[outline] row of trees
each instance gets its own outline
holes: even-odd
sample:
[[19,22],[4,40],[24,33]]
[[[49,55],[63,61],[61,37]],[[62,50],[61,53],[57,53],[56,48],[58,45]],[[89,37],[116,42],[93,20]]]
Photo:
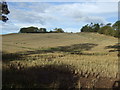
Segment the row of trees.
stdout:
[[107,25],[99,24],[100,23],[94,24],[92,23],[88,25],[88,24],[84,26],[81,28],[81,32],[97,32],[101,34],[110,35],[110,36],[119,37],[120,31],[119,32],[120,28],[120,21],[115,22],[113,25],[111,23],[105,24]]
[[[115,22],[113,25],[111,23],[105,24],[107,25],[96,23],[97,24],[90,23],[92,24],[88,24],[84,26],[81,28],[81,32],[96,32],[102,34],[108,35],[116,37],[119,37],[120,31],[120,21]],[[64,30],[61,28],[56,28],[52,30],[48,31],[47,30],[46,28],[41,28],[30,26],[32,27],[21,28],[19,32],[20,33],[64,33]]]
[[45,28],[41,28],[30,26],[32,27],[28,27],[24,28],[26,27],[20,29],[19,33],[64,33],[64,30],[61,28],[56,28],[53,30],[47,31],[47,29]]

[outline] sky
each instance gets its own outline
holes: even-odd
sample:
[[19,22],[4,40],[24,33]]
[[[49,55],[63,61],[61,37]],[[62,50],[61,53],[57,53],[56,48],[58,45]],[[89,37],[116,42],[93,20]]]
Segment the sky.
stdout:
[[7,15],[9,19],[6,23],[0,21],[0,28],[2,28],[2,31],[0,31],[0,34],[16,33],[19,32],[20,28],[25,27],[34,26],[40,28],[46,28],[49,32],[49,30],[53,30],[55,28],[61,28],[66,32],[80,32],[81,27],[92,22],[95,23],[105,23],[103,24],[111,23],[115,23],[118,19],[118,2],[97,2],[93,1],[95,2],[9,2],[7,3],[11,14]]

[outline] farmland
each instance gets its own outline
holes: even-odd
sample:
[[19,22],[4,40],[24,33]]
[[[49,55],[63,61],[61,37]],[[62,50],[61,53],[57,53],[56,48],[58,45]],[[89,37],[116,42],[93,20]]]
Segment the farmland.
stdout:
[[31,87],[38,88],[42,87],[43,88],[61,88],[66,87],[67,89],[74,88],[112,88],[114,84],[115,81],[118,81],[119,77],[118,68],[118,54],[117,49],[119,45],[118,44],[118,39],[113,37],[95,33],[86,33],[82,32],[84,33],[49,33],[31,34],[33,33],[27,34],[13,34],[3,35],[2,38],[2,50],[3,56],[2,54],[3,64],[2,62],[3,70],[3,87],[18,88]]

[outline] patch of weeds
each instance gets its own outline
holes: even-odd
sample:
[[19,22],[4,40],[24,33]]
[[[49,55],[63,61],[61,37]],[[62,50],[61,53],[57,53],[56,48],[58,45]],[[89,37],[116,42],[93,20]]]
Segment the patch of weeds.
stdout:
[[109,52],[114,52],[118,51],[119,53],[120,49],[120,44],[119,43],[115,45],[110,45],[105,47],[105,49],[115,49],[113,50],[109,50]]

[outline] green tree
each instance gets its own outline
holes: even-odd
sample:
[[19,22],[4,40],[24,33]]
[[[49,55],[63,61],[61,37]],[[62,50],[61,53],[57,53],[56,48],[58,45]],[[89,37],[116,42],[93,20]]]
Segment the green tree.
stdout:
[[39,28],[35,27],[31,26],[32,27],[22,28],[20,29],[19,33],[37,33],[38,29]]
[[81,32],[96,32],[100,29],[100,25],[98,23],[96,24],[91,23],[89,26],[88,24],[84,26],[81,28]]
[[0,2],[0,20],[3,20],[1,21],[6,22],[8,19],[6,15],[8,15],[10,12],[8,8],[8,6],[6,2]]
[[110,26],[113,24],[109,23],[105,25]]
[[56,28],[54,29],[55,31],[53,32],[58,33],[64,33],[64,30],[61,28]]
[[98,32],[98,33],[112,36],[116,37],[120,37],[119,34],[120,36],[120,21],[115,22],[113,25],[111,23],[105,24],[107,25],[96,23],[98,24],[93,24],[92,22],[89,26],[88,24],[84,26],[81,28],[81,32]]
[[52,33],[54,31],[50,30],[49,32]]
[[27,33],[27,28],[21,28],[19,32],[20,33]]
[[28,27],[28,31],[31,33],[37,33],[38,29],[39,28],[35,27],[31,26],[32,27]]
[[120,21],[116,21],[112,26],[114,29],[115,30],[120,30]]
[[46,33],[47,32],[46,28],[41,28],[37,31],[40,32]]
[[97,22],[97,24],[94,24],[93,27],[94,31],[93,29],[94,32],[98,32],[100,28],[100,26]]
[[102,27],[101,27],[99,31],[98,32],[98,33],[108,35],[114,36],[114,32],[112,27],[107,25]]
[[105,25],[102,23],[100,23],[100,27],[103,27]]
[[114,37],[120,38],[120,30],[114,30]]
[[88,25],[89,24],[86,25],[81,28],[81,32],[89,32],[89,28],[90,29]]

